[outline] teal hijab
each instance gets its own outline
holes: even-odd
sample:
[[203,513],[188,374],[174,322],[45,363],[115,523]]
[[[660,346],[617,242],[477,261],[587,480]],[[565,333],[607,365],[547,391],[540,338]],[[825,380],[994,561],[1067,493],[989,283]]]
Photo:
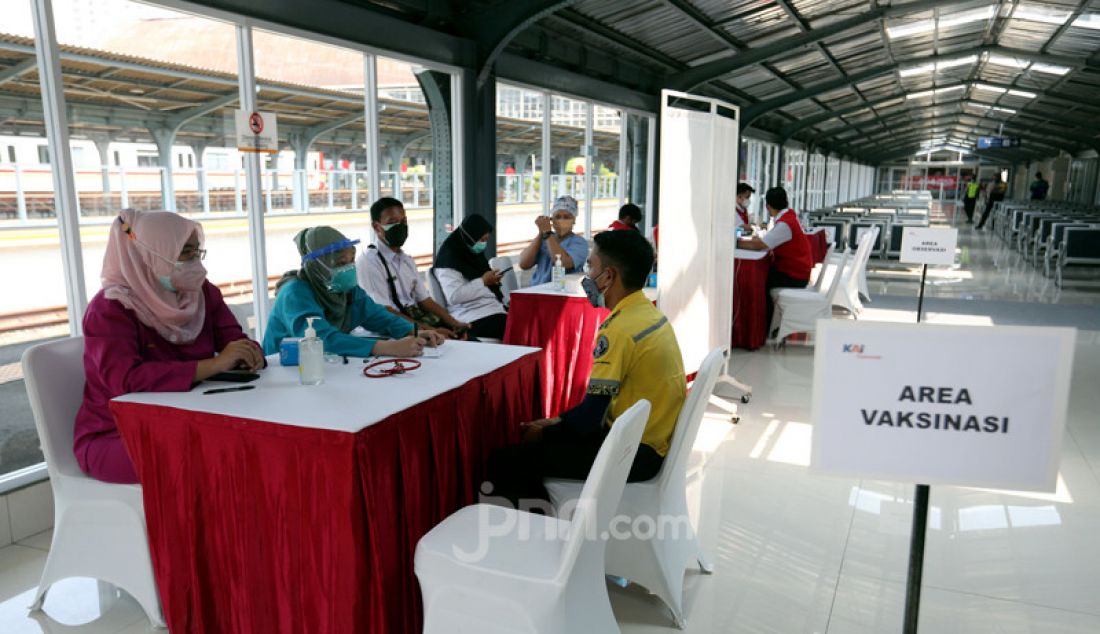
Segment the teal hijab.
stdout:
[[[340,250],[303,262],[302,268],[285,272],[276,285],[276,295],[284,284],[296,279],[309,284],[315,298],[322,308],[326,321],[346,334],[354,328],[349,309],[354,291],[343,293],[337,293],[329,290],[328,285],[331,280],[331,270],[335,268]],[[340,231],[328,226],[320,226],[305,229],[296,234],[293,239],[301,257],[334,244],[349,241]]]

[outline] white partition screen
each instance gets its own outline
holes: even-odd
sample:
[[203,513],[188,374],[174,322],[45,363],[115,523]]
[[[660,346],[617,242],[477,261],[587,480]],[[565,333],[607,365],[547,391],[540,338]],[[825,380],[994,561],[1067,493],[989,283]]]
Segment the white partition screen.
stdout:
[[717,100],[669,91],[662,91],[660,155],[659,238],[658,279],[660,308],[672,323],[683,354],[685,369],[688,373],[696,372],[707,352],[716,347],[728,349],[731,339],[734,253],[734,213],[739,135],[738,128],[739,111],[737,107]]

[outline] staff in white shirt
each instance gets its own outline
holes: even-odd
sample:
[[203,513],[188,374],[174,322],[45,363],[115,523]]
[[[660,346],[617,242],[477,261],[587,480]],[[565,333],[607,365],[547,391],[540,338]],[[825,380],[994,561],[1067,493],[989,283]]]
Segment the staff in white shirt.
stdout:
[[419,324],[421,330],[432,329],[449,338],[461,337],[470,325],[458,320],[431,298],[421,279],[413,258],[401,250],[408,237],[407,215],[402,203],[394,198],[382,197],[371,206],[372,227],[378,238],[377,243],[362,252],[356,262],[358,283],[374,301],[392,313],[408,321]]
[[479,214],[471,214],[465,218],[459,227],[445,239],[436,256],[433,272],[440,284],[449,309],[456,319],[471,323],[470,335],[475,338],[503,339],[507,320],[507,314],[502,302],[501,281],[504,271],[493,271],[484,255],[489,236],[493,229],[492,225]]

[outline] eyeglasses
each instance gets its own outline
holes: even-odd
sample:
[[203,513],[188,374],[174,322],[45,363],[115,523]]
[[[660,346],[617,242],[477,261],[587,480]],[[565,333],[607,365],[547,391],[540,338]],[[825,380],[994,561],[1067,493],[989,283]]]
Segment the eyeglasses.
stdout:
[[181,261],[187,261],[195,259],[204,260],[207,253],[207,249],[185,247],[180,254]]

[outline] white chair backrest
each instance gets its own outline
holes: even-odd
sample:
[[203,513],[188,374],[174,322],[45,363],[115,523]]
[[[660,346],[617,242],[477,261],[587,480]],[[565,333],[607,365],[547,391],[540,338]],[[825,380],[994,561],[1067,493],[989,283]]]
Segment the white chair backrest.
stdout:
[[562,552],[562,557],[556,577],[557,584],[565,584],[579,557],[588,557],[596,554],[583,552],[602,547],[601,533],[607,530],[613,517],[617,512],[628,475],[634,461],[651,409],[649,400],[641,399],[616,419],[604,441],[591,468],[573,513],[568,537]]
[[491,259],[489,263],[492,270],[504,270],[509,269],[502,278],[501,288],[505,304],[510,303],[510,293],[518,288],[518,280],[514,268],[514,262],[512,258],[508,256],[498,256]]
[[[830,305],[832,304],[844,278],[845,269],[850,257],[850,251],[845,249],[838,264],[826,296],[826,302]],[[849,279],[856,277],[852,269]]]
[[814,284],[814,290],[820,292],[823,286],[826,275],[830,270],[830,263],[831,257],[835,249],[835,244],[831,242],[828,245],[825,257],[820,264],[821,268]]
[[672,486],[683,486],[686,479],[688,461],[709,400],[726,359],[724,349],[716,348],[709,353],[702,363],[677,419],[666,458],[657,477],[658,489],[662,492]]
[[428,270],[427,275],[428,284],[429,288],[429,292],[433,299],[441,306],[446,308],[448,305],[445,294],[436,276],[434,267]]
[[85,477],[78,464],[73,451],[75,417],[82,403],[85,382],[84,363],[84,337],[73,337],[40,344],[27,349],[23,354],[22,363],[25,385],[48,470],[56,488],[61,480],[58,475]]
[[877,226],[874,229],[864,232],[860,239],[856,252],[852,260],[852,265],[845,281],[851,293],[858,293],[859,277],[869,257],[870,251],[877,236]]
[[226,304],[230,311],[237,320],[243,331],[250,336],[255,336],[249,324],[249,318],[253,315],[254,305],[250,302],[244,303]]

